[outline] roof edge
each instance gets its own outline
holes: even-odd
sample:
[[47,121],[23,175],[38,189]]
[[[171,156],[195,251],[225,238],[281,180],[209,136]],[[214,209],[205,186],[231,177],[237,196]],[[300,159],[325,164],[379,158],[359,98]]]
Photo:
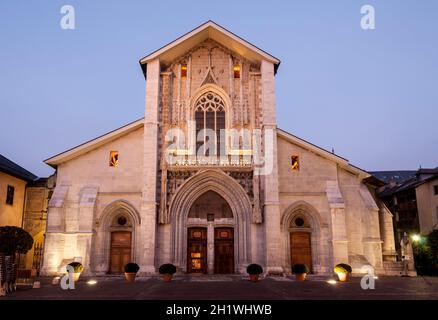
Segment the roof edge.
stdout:
[[42,161],[45,163],[56,169],[57,165],[61,163],[76,157],[93,149],[103,144],[107,143],[136,129],[140,127],[144,124],[144,117],[139,119],[122,126],[109,132],[103,134],[95,138],[89,140],[85,142],[53,156]]
[[154,59],[162,52],[170,49],[174,46],[180,43],[189,38],[193,35],[209,27],[213,27],[229,36],[229,37],[234,38],[250,49],[256,52],[261,55],[269,58],[274,64],[274,73],[276,74],[279,66],[281,62],[279,59],[241,37],[210,19],[206,22],[198,26],[186,33],[180,36],[174,40],[169,42],[156,50],[138,60],[143,72],[145,79],[146,79],[147,64],[149,60]]
[[308,150],[313,152],[327,159],[334,161],[340,165],[347,170],[354,173],[358,175],[363,179],[373,176],[368,172],[360,168],[349,163],[348,159],[342,157],[329,151],[310,142],[306,140],[296,136],[282,129],[277,127],[277,133],[278,133],[285,138],[299,144],[301,146]]
[[6,174],[14,177],[21,180],[29,182],[33,181],[39,177],[13,161],[1,154],[0,155],[0,172],[2,172]]

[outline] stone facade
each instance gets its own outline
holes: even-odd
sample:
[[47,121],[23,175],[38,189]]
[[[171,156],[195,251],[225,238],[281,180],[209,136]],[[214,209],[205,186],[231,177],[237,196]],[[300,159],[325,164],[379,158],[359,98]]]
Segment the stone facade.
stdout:
[[[231,228],[234,232],[232,246],[227,248],[232,254],[233,272],[243,273],[248,263],[259,263],[271,274],[290,273],[293,233],[308,234],[313,273],[322,274],[331,273],[334,263],[349,262],[357,273],[363,265],[369,264],[384,274],[384,251],[392,252],[394,247],[391,219],[387,219],[375,199],[370,185],[365,182],[369,174],[352,166],[345,160],[278,129],[276,123],[275,74],[280,61],[212,22],[208,22],[174,42],[141,60],[147,83],[146,92],[145,118],[50,159],[45,162],[57,168],[57,183],[49,208],[43,274],[63,273],[65,264],[73,260],[83,262],[86,273],[106,274],[118,260],[113,234],[131,234],[131,244],[127,251],[129,260],[139,263],[142,273],[155,273],[159,265],[170,262],[176,265],[179,271],[186,272],[192,260],[188,231],[195,227],[205,231],[206,272],[214,273],[221,257],[218,253],[218,228]],[[218,130],[222,120],[225,129],[246,130],[260,133],[262,143],[258,145],[251,138],[249,147],[243,139],[236,142],[224,140],[225,153],[217,157],[201,157],[195,150],[197,125],[204,122]],[[206,218],[216,206],[204,206],[206,212],[191,215],[200,198],[211,191],[224,202],[232,213]],[[117,167],[107,165],[110,151],[117,151],[119,156]],[[171,129],[176,129],[186,138],[175,146]],[[299,156],[300,170],[291,168],[291,155]],[[264,160],[262,166],[255,159],[259,152]],[[304,225],[294,225],[298,217]],[[205,120],[214,113],[214,120]]]

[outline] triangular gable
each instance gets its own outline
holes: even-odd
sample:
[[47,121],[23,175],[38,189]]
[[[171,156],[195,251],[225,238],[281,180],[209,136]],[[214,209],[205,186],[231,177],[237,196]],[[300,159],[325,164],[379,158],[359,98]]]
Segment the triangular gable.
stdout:
[[201,86],[208,84],[213,84],[218,85],[218,84],[215,77],[212,69],[210,68],[209,68],[203,81],[202,82]]
[[256,61],[266,60],[273,63],[276,71],[280,63],[280,60],[238,36],[214,22],[210,20],[159,49],[140,59],[140,63],[146,78],[146,73],[147,63],[157,58],[159,58],[161,62],[168,63],[180,56],[198,44],[208,39],[212,39],[222,45],[232,50],[251,61],[251,60]]
[[59,164],[77,157],[88,152],[97,148],[107,143],[117,139],[127,134],[140,128],[144,125],[144,118],[142,118],[112,131],[96,138],[88,141],[80,145],[63,152],[43,161],[47,164],[55,168]]
[[369,178],[371,174],[355,166],[350,164],[348,160],[328,151],[309,142],[305,140],[295,136],[281,129],[277,128],[277,135],[282,138],[286,140],[318,155],[322,157],[335,162],[342,168],[352,173],[358,175],[362,179]]

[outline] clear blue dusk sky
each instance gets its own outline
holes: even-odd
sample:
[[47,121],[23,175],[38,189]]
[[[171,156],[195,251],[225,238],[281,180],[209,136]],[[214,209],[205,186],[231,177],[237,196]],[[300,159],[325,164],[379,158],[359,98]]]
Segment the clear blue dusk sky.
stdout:
[[[48,175],[53,171],[42,160],[143,116],[145,83],[137,60],[206,21],[211,19],[282,60],[277,77],[277,103],[279,127],[327,149],[335,148],[335,152],[361,168],[368,170],[412,169],[438,166],[438,1],[359,0],[281,1],[201,1],[35,1],[2,0],[0,4],[0,153],[40,176]],[[376,12],[376,30],[365,31],[360,28],[360,7],[366,4],[374,5]],[[61,30],[60,25],[60,8],[67,3],[76,8],[76,30]]]

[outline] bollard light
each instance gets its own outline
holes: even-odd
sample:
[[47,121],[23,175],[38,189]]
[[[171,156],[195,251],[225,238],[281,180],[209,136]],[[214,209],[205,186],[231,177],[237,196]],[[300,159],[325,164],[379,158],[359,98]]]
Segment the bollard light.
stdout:
[[337,281],[333,279],[330,279],[326,282],[329,284],[334,285],[338,282]]

